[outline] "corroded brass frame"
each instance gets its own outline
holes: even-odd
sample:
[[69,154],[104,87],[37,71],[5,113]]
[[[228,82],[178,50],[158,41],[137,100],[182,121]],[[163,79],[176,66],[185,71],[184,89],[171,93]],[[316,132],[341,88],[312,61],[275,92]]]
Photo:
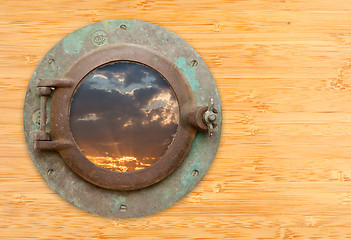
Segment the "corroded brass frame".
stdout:
[[[87,181],[104,188],[115,190],[133,190],[144,188],[162,180],[176,169],[186,156],[194,139],[197,130],[189,119],[194,111],[197,107],[193,93],[189,84],[185,77],[175,64],[153,51],[147,48],[132,44],[125,44],[101,48],[80,58],[68,71],[64,76],[64,80],[73,84],[57,88],[53,93],[51,105],[50,122],[51,120],[51,133],[52,141],[38,141],[36,146],[40,149],[50,149],[50,145],[57,150],[71,169]],[[117,61],[128,61],[140,63],[152,68],[158,72],[167,80],[174,91],[178,101],[179,107],[179,123],[177,133],[170,147],[162,157],[155,163],[149,167],[140,170],[129,172],[119,172],[111,171],[96,165],[87,159],[81,151],[75,142],[70,127],[70,104],[75,91],[85,76],[93,70],[102,65]],[[43,83],[38,85],[40,88],[50,84],[45,79]]]

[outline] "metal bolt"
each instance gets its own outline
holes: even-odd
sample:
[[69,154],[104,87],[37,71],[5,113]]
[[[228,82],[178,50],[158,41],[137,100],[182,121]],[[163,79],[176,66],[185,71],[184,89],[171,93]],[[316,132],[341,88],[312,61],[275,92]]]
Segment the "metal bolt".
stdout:
[[126,212],[127,210],[127,206],[125,205],[121,205],[120,208],[120,212]]
[[52,174],[54,171],[54,169],[49,169],[47,172],[48,175]]
[[54,64],[55,60],[53,59],[49,59],[48,62],[49,66],[50,65]]
[[128,27],[124,24],[120,25],[120,27],[122,30],[126,30],[127,28]]
[[213,113],[209,115],[208,118],[209,121],[214,122],[216,119],[216,115]]

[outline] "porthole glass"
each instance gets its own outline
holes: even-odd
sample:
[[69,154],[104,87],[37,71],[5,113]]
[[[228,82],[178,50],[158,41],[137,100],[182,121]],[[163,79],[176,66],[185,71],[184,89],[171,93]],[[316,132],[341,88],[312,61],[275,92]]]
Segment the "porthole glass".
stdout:
[[79,148],[90,161],[99,166],[113,171],[128,172],[142,169],[151,166],[166,152],[173,140],[177,130],[179,115],[178,104],[175,94],[166,80],[155,70],[139,63],[119,61],[103,65],[92,71],[84,78],[74,93],[71,104],[70,117],[70,125],[73,136]]

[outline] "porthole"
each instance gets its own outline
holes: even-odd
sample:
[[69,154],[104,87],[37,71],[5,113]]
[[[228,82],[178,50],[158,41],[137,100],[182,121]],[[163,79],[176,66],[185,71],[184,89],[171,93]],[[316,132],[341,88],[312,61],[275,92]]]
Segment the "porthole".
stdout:
[[214,80],[204,61],[188,44],[173,33],[153,24],[140,21],[123,19],[100,22],[89,25],[70,34],[52,48],[38,66],[29,84],[24,107],[24,129],[27,145],[33,161],[42,176],[51,188],[64,199],[83,210],[107,217],[122,218],[145,216],[169,207],[190,192],[199,182],[206,173],[214,158],[219,142],[222,122],[220,100]]
[[177,99],[173,90],[169,84],[160,74],[150,67],[134,62],[119,61],[102,65],[85,76],[75,91],[71,101],[70,112],[70,127],[75,141],[82,153],[92,162],[101,167],[112,171],[129,172],[140,170],[152,165],[162,157],[171,146],[176,135],[179,122],[179,108]]

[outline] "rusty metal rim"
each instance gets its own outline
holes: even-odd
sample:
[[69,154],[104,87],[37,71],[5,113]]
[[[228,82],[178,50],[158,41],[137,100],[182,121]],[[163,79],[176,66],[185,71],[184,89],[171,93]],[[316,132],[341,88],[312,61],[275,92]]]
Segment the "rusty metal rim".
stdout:
[[[133,44],[122,44],[101,48],[80,58],[64,75],[64,80],[69,80],[73,82],[71,86],[62,88],[58,88],[53,92],[51,107],[51,133],[53,141],[62,141],[68,143],[63,147],[57,150],[70,168],[80,176],[89,182],[101,187],[114,190],[134,190],[147,187],[162,180],[176,169],[186,156],[190,148],[196,133],[196,129],[189,123],[188,118],[189,114],[197,107],[195,101],[191,88],[182,72],[177,68],[175,64],[152,50]],[[93,70],[102,65],[117,61],[130,61],[140,63],[152,68],[158,72],[167,80],[174,91],[178,101],[179,107],[179,123],[177,133],[168,151],[155,163],[149,167],[141,170],[130,172],[116,172],[105,169],[96,165],[86,158],[75,142],[70,127],[70,105],[73,94],[85,76]]]

